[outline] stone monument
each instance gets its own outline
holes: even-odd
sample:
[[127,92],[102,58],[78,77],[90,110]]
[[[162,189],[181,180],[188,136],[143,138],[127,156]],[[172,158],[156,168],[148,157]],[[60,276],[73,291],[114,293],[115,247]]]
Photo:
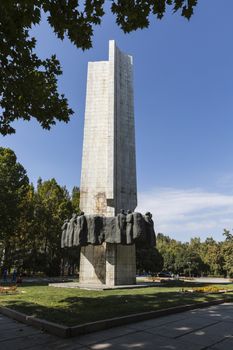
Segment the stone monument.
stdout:
[[123,286],[136,284],[136,265],[135,242],[139,241],[149,247],[155,245],[155,237],[152,216],[149,212],[144,215],[134,212],[137,205],[134,116],[133,99],[133,80],[132,57],[121,52],[113,40],[109,42],[109,61],[89,62],[88,69],[85,119],[80,194],[80,207],[82,211],[79,215],[73,214],[71,220],[65,220],[62,228],[61,247],[81,246],[79,286],[87,288]]
[[[132,57],[121,52],[117,47],[113,39],[109,43],[109,61],[89,62],[88,67],[85,118],[82,163],[80,194],[80,208],[87,215],[102,215],[108,217],[117,215],[121,209],[133,211],[137,205],[136,169],[135,150],[134,106],[133,97],[133,66]],[[81,248],[80,271],[80,283],[87,284],[105,284],[110,286],[136,283],[136,270],[135,245],[110,244],[105,242],[100,246],[89,245]]]

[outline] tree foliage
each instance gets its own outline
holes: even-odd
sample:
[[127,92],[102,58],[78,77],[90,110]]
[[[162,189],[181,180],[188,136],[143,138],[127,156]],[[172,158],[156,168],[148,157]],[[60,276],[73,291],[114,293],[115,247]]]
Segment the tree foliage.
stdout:
[[21,214],[23,210],[23,204],[28,191],[29,181],[24,168],[17,160],[15,153],[11,149],[5,148],[0,147],[0,240],[2,248],[2,254],[4,251],[5,260],[9,260],[10,251],[13,249],[15,238],[12,234],[17,227],[20,219]]
[[233,236],[230,232],[229,230],[224,229],[224,233],[223,234],[226,238],[225,242],[221,245],[221,252],[224,259],[223,261],[224,265],[223,267],[229,276],[233,277]]
[[2,110],[0,117],[0,131],[4,135],[16,132],[12,125],[13,121],[21,118],[27,120],[34,118],[40,123],[42,127],[48,129],[54,124],[56,120],[68,122],[70,115],[74,112],[68,107],[68,103],[64,96],[59,94],[57,90],[57,76],[62,74],[60,65],[55,55],[50,58],[43,60],[37,57],[34,51],[36,43],[36,39],[30,37],[29,32],[32,26],[39,23],[41,19],[42,2],[25,0],[23,1],[14,1],[2,0],[0,3],[0,64],[1,71],[0,78],[0,106]]
[[203,242],[197,237],[191,239],[190,242],[183,243],[160,233],[157,236],[157,248],[164,260],[163,269],[175,273],[189,275],[196,275],[200,276],[204,275],[223,276],[233,276],[233,236],[228,230],[224,229],[223,235],[227,238],[221,242],[217,242],[211,237],[208,238]]
[[69,193],[65,187],[61,187],[54,179],[43,181],[39,178],[36,189],[32,184],[30,186],[26,171],[18,161],[15,154],[12,150],[5,148],[0,148],[0,266],[2,261],[5,267],[10,268],[13,266],[32,272],[42,272],[55,275],[59,274],[62,256],[62,252],[60,247],[61,227],[65,219],[71,217],[73,211],[79,212],[77,199],[79,195],[77,187],[73,191],[76,199],[75,206]]
[[173,12],[181,11],[181,15],[189,20],[193,14],[194,7],[197,5],[197,0],[141,0],[137,1],[133,0],[120,0],[116,1],[113,1],[111,9],[116,16],[116,21],[118,25],[122,28],[124,32],[130,32],[134,30],[146,28],[150,25],[150,15],[155,15],[157,19],[162,19],[166,11],[168,6],[172,7]]
[[[32,235],[33,240],[31,240],[32,246],[31,252],[34,260],[33,266],[35,271],[38,265],[46,274],[59,274],[59,268],[61,257],[60,238],[61,240],[61,227],[65,218],[71,217],[72,207],[69,195],[66,189],[58,185],[55,179],[52,179],[44,182],[39,181],[37,187],[34,197],[34,231]],[[38,244],[36,247],[34,238],[35,238]]]
[[136,246],[136,267],[138,272],[143,273],[145,272],[154,274],[162,270],[163,264],[163,259],[162,254],[155,248],[157,247],[140,247],[140,245]]
[[[57,79],[62,73],[60,64],[55,55],[45,59],[41,59],[35,54],[36,39],[30,36],[31,27],[40,24],[42,13],[46,14],[48,22],[59,39],[63,40],[65,36],[78,48],[89,49],[92,45],[93,30],[96,25],[100,25],[104,14],[105,0],[85,0],[83,4],[77,0],[0,0],[0,112],[0,134],[5,135],[15,133],[15,128],[11,125],[15,120],[22,119],[28,121],[32,118],[36,119],[44,129],[49,129],[58,121],[68,122],[73,112],[68,106],[68,102],[64,95],[58,93]],[[116,23],[126,32],[149,27],[150,15],[155,15],[158,19],[162,18],[166,11],[167,7],[171,7],[174,12],[180,11],[182,16],[189,19],[192,15],[198,0],[114,0],[111,5],[111,9],[116,18]]]
[[72,194],[71,199],[73,210],[74,212],[79,213],[80,209],[79,211],[80,197],[80,189],[76,186],[74,186],[72,190]]

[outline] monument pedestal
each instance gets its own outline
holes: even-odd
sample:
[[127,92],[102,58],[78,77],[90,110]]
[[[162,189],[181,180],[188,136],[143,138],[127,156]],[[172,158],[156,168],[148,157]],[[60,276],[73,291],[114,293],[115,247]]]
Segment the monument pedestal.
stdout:
[[81,248],[80,265],[79,286],[100,286],[104,285],[110,287],[120,285],[131,285],[136,284],[136,260],[135,245],[124,245],[118,244],[105,243],[97,246],[89,245]]

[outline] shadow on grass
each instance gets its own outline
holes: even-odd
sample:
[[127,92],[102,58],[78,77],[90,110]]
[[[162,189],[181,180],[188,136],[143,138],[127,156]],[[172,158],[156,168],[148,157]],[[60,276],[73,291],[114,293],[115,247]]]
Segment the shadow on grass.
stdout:
[[[148,311],[152,311],[176,306],[180,305],[191,304],[223,298],[223,295],[219,295],[213,294],[209,295],[197,294],[186,294],[173,291],[173,292],[154,293],[138,295],[129,294],[117,295],[112,295],[92,297],[77,296],[63,298],[57,302],[55,306],[47,306],[23,300],[5,300],[4,305],[16,310],[33,316],[64,325],[71,326],[105,319]],[[231,300],[233,299],[232,295],[225,295],[224,298]]]

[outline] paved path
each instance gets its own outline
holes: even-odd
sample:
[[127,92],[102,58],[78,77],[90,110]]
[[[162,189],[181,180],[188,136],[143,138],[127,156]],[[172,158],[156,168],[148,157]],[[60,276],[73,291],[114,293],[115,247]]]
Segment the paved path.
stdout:
[[190,280],[190,282],[205,283],[212,284],[228,284],[232,283],[232,280],[227,278],[217,278],[202,277],[198,278],[194,278],[193,280]]
[[94,350],[109,349],[128,349],[139,350],[143,349],[184,350],[233,350],[233,303],[231,304],[224,304],[203,309],[195,310],[128,325],[69,339],[64,339],[40,332],[40,331],[31,327],[12,320],[4,316],[0,315],[0,350],[18,350],[22,349],[43,350],[61,350],[90,349]]

